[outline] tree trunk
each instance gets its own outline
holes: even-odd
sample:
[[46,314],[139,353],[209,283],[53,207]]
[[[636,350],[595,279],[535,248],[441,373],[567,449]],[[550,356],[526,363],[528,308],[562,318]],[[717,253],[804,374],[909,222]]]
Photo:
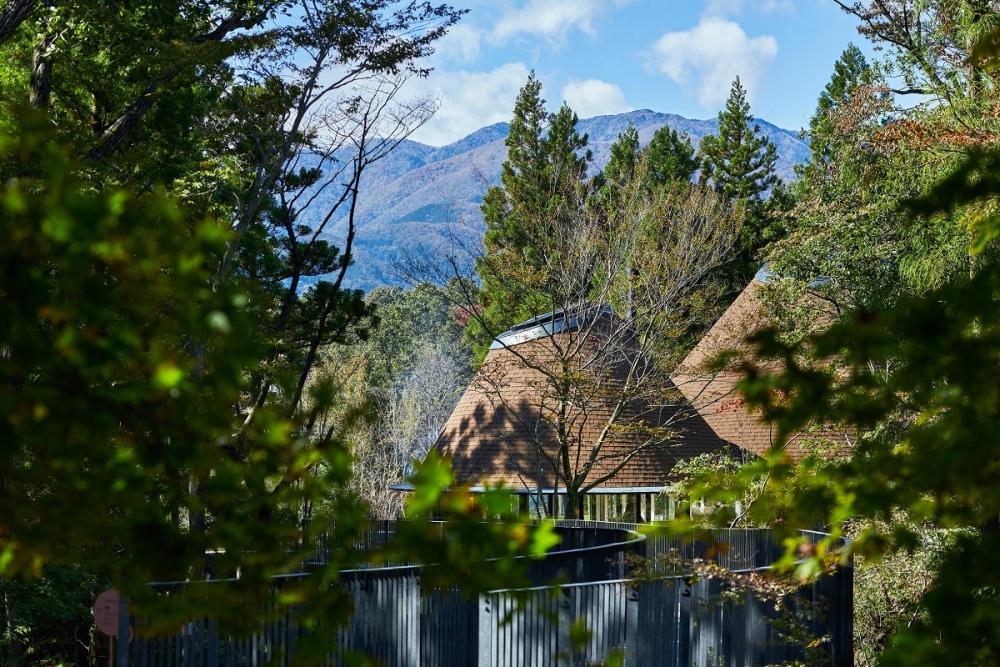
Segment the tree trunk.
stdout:
[[52,66],[51,59],[47,52],[52,46],[56,38],[56,34],[48,34],[36,46],[33,52],[30,82],[30,108],[35,109],[45,109],[49,108],[52,77]]
[[36,3],[36,0],[8,0],[0,13],[0,45],[7,41],[20,25],[28,16]]
[[567,488],[567,500],[563,518],[570,520],[574,519],[579,520],[583,520],[583,502],[585,495],[578,492]]
[[[192,533],[205,534],[207,524],[204,512],[189,511],[189,529]],[[203,490],[199,480],[194,474],[189,477],[189,496],[196,498],[200,498]]]
[[6,626],[5,630],[7,634],[11,639],[9,646],[10,653],[5,656],[5,664],[15,667],[21,667],[24,651],[24,647],[15,630],[18,614],[16,602],[11,599],[10,592],[6,586],[3,586],[3,597]]
[[91,627],[89,631],[88,662],[88,667],[98,667],[98,647],[99,637],[98,630],[95,624],[91,624]]
[[[188,508],[188,530],[191,535],[205,535],[207,528],[207,519],[206,514],[202,511],[195,511]],[[188,480],[189,486],[188,490],[189,494],[192,498],[200,499],[203,493],[203,488],[198,477],[194,475],[190,475]],[[203,553],[201,561],[201,571],[196,573],[199,579],[211,578],[212,574],[207,555]]]
[[[161,82],[154,82],[147,87],[137,100],[133,102],[129,109],[111,124],[103,133],[97,144],[86,155],[88,160],[97,161],[109,158],[116,152],[128,136],[154,104],[161,86]],[[174,73],[165,77],[164,83],[169,83],[178,75]]]

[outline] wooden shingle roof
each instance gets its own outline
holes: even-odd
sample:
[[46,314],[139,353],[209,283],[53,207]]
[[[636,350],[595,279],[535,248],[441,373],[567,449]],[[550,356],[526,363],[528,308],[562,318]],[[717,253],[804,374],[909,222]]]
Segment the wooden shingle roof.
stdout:
[[[434,447],[451,458],[457,482],[475,485],[501,482],[519,488],[565,487],[565,480],[558,480],[551,462],[558,450],[553,430],[557,406],[552,397],[551,378],[539,370],[542,365],[556,363],[555,347],[568,345],[570,333],[560,327],[551,327],[534,337],[515,327],[518,337],[497,337],[510,343],[493,347],[446,423]],[[613,428],[600,457],[589,474],[591,481],[608,473],[643,442],[649,430],[669,424],[670,438],[666,443],[648,447],[636,453],[614,477],[599,485],[603,488],[663,487],[671,481],[671,470],[678,461],[729,447],[711,428],[704,417],[687,405],[677,387],[667,386],[666,393],[676,397],[669,401],[631,401]],[[612,417],[612,405],[605,398],[619,395],[628,365],[624,362],[595,368],[580,364],[581,388],[563,423],[570,424],[572,446],[569,454],[576,470]]]
[[[679,366],[674,380],[683,394],[719,438],[756,455],[767,454],[776,443],[776,429],[762,419],[759,411],[750,410],[737,390],[740,374],[734,370],[706,372],[706,364],[722,351],[732,350],[749,355],[748,337],[768,323],[759,294],[765,283],[756,277],[739,296]],[[807,433],[800,434],[790,440],[785,448],[793,461],[798,462],[809,453],[811,443],[824,443],[830,454],[837,457],[850,455],[850,434],[830,427],[819,425]],[[774,365],[764,365],[772,370],[778,370]]]

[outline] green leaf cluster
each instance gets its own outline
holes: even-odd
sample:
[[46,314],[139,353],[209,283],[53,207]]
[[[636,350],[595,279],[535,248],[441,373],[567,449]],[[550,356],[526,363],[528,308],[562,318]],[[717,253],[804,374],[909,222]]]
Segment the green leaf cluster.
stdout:
[[[864,664],[995,665],[1000,650],[994,626],[1000,617],[995,555],[1000,544],[1000,497],[997,493],[996,417],[999,394],[993,372],[1000,354],[1000,274],[996,253],[998,187],[995,119],[997,11],[982,4],[931,5],[890,1],[841,5],[861,22],[860,32],[887,51],[871,63],[852,45],[842,55],[810,121],[811,162],[798,170],[799,180],[785,191],[791,201],[782,218],[790,234],[766,249],[772,281],[764,290],[765,312],[780,313],[783,322],[753,335],[757,361],[744,365],[740,393],[777,429],[780,445],[751,465],[697,478],[694,492],[722,508],[712,520],[731,521],[733,500],[753,500],[742,520],[788,532],[783,567],[807,578],[856,555],[865,569],[858,573],[855,622]],[[854,453],[840,460],[811,456],[794,466],[787,450],[800,434],[832,426],[847,434]],[[846,550],[837,552],[831,540],[804,549],[793,529],[815,527],[854,539]],[[899,100],[915,92],[934,100],[910,105]],[[823,303],[821,320],[806,304]]]
[[[307,161],[320,138],[314,127],[289,128],[295,109],[309,102],[323,68],[309,70],[302,55],[329,54],[323,66],[344,68],[365,79],[426,72],[419,61],[463,12],[422,2],[177,1],[162,3],[32,3],[22,23],[0,33],[0,82],[8,103],[0,113],[0,174],[0,566],[0,586],[40,586],[66,567],[124,591],[137,613],[150,619],[146,632],[169,632],[192,617],[216,617],[224,630],[249,632],[270,619],[247,614],[267,600],[274,575],[299,571],[318,532],[329,529],[333,543],[353,544],[366,529],[369,508],[350,487],[354,468],[348,435],[365,413],[342,394],[343,384],[316,377],[321,347],[364,342],[379,320],[362,294],[317,278],[351,267],[350,239],[339,249],[299,218],[324,174],[337,182],[339,157],[317,168]],[[335,552],[330,564],[285,590],[273,614],[297,604],[305,627],[334,627],[350,614],[336,572],[363,557],[349,549]],[[514,555],[538,552],[530,532],[510,525],[513,517],[482,538],[500,544],[498,566],[516,574]],[[352,127],[366,107],[395,90],[387,84],[326,107],[326,120]],[[147,583],[233,576],[239,580],[178,587],[177,595],[159,596]],[[40,646],[54,638],[34,632],[50,621],[24,613]],[[302,21],[270,20],[306,5],[313,12]],[[340,200],[354,202],[360,169]],[[432,493],[439,477],[419,480],[420,493]],[[314,641],[329,652],[332,633],[320,632]],[[456,518],[479,522],[483,513],[468,512]],[[405,547],[421,554],[417,535]],[[341,406],[333,424],[324,419]],[[287,78],[268,75],[284,67]]]

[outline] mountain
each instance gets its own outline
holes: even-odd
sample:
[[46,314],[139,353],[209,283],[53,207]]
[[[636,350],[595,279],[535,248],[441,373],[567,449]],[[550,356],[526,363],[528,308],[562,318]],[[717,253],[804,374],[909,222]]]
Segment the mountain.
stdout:
[[[369,167],[363,179],[356,215],[355,264],[348,271],[347,286],[367,290],[380,285],[400,283],[390,268],[409,251],[450,247],[455,237],[474,241],[482,232],[482,221],[479,209],[482,197],[489,185],[498,183],[507,151],[504,141],[508,132],[507,123],[498,123],[480,129],[454,143],[439,148],[407,140],[386,157]],[[583,119],[578,122],[579,132],[589,134],[589,146],[595,156],[588,173],[596,173],[608,162],[611,144],[630,122],[636,127],[643,143],[648,142],[656,130],[664,125],[688,135],[695,147],[704,135],[717,133],[718,120],[690,120],[677,115],[641,110],[626,113]],[[776,145],[779,157],[776,171],[786,180],[794,179],[793,166],[808,158],[808,145],[794,133],[758,119],[761,131]],[[329,241],[341,247],[346,231],[346,219],[340,219],[330,228]],[[301,217],[304,223],[316,222],[323,214],[325,201],[321,198]]]

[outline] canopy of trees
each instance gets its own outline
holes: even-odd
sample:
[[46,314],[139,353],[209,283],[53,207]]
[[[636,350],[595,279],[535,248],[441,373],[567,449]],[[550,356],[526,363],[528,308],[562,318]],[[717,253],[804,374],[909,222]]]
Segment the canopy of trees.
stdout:
[[[996,105],[1000,14],[988,3],[926,4],[901,1],[841,3],[860,22],[859,32],[885,51],[871,63],[852,45],[842,55],[810,121],[811,161],[801,168],[784,221],[790,234],[764,251],[777,278],[767,289],[779,324],[755,337],[759,363],[746,365],[742,389],[751,404],[762,408],[784,438],[813,423],[838,423],[855,434],[854,455],[841,461],[811,460],[803,469],[791,466],[783,448],[729,476],[705,475],[696,491],[727,502],[746,493],[754,499],[746,518],[753,523],[783,526],[820,525],[855,538],[848,551],[867,567],[860,579],[856,633],[861,663],[887,665],[937,664],[994,665],[1000,652],[995,625],[1000,616],[995,561],[1000,510],[996,479],[996,364],[998,176]],[[807,577],[847,554],[833,554],[822,543],[814,549],[788,551],[787,564]],[[804,292],[827,302],[836,316],[819,328],[792,307]],[[916,105],[901,100],[914,93],[925,97]]]
[[[620,136],[602,173],[590,173],[591,154],[568,105],[549,113],[533,74],[516,100],[501,181],[484,197],[485,236],[471,275],[455,274],[466,260],[425,267],[441,284],[358,293],[341,288],[351,264],[361,175],[431,116],[433,100],[401,98],[404,81],[426,74],[425,58],[463,11],[418,0],[175,0],[156,2],[6,0],[0,9],[0,540],[0,663],[97,662],[93,638],[84,657],[66,648],[97,589],[119,586],[157,629],[169,629],[196,612],[240,630],[273,575],[297,569],[320,528],[349,545],[370,516],[425,516],[442,507],[454,526],[447,540],[416,521],[391,552],[395,560],[435,559],[467,592],[519,584],[513,555],[543,552],[552,535],[480,520],[504,502],[443,492],[452,481],[446,463],[427,453],[444,417],[494,338],[516,322],[554,311],[582,314],[582,323],[543,363],[510,350],[542,379],[540,412],[557,433],[555,449],[539,444],[575,508],[609,458],[607,434],[631,430],[643,436],[619,460],[668,443],[684,430],[674,366],[764,260],[774,278],[762,292],[775,325],[753,338],[758,359],[743,366],[742,397],[776,424],[780,445],[748,465],[727,460],[686,482],[693,494],[720,508],[709,520],[772,526],[790,536],[784,565],[803,577],[816,576],[835,561],[855,557],[871,569],[859,580],[859,660],[867,664],[991,665],[1000,658],[1000,495],[998,451],[1000,328],[1000,170],[998,97],[1000,14],[994,2],[838,1],[879,55],[869,60],[853,45],[844,51],[806,129],[812,153],[791,184],[775,179],[775,149],[760,134],[738,79],[719,118],[719,132],[697,146],[665,127],[644,147],[633,127]],[[346,548],[281,602],[299,606],[304,620],[335,623],[350,611],[332,580],[358,557]],[[831,422],[853,436],[853,455],[840,461],[812,455],[793,467],[780,438]],[[240,571],[240,581],[205,599],[165,600],[150,593],[148,580],[203,579],[210,550],[216,574]],[[588,409],[587,382],[611,368],[625,369],[625,383],[599,396],[612,415],[598,439],[574,441],[575,420]],[[675,410],[678,419],[654,427],[625,418],[633,405]],[[832,540],[804,546],[791,539],[801,527],[830,530]],[[384,489],[409,475],[418,490],[406,503]],[[829,305],[823,322],[803,315],[803,294]],[[318,631],[299,658],[330,651],[331,636]],[[347,218],[342,248],[329,243],[328,224]],[[488,553],[502,555],[495,568],[469,565]],[[832,552],[833,538],[855,537],[847,550]],[[572,447],[590,454],[569,461]]]
[[[121,588],[155,633],[197,613],[244,630],[274,574],[298,570],[318,531],[331,530],[334,543],[350,544],[370,514],[353,479],[355,432],[371,420],[371,401],[352,402],[343,380],[318,371],[328,345],[362,345],[378,322],[378,300],[339,287],[352,262],[353,218],[361,174],[430,116],[432,102],[399,98],[403,80],[427,73],[421,61],[463,12],[425,2],[295,0],[178,2],[5,2],[0,10],[0,135],[2,269],[0,279],[0,589],[3,599],[0,663],[71,660],[76,646],[50,647],[55,634],[32,623],[63,623],[86,614],[98,586]],[[470,544],[502,556],[523,553],[534,533],[512,532],[505,523],[479,524],[484,512],[476,503],[444,504]],[[448,560],[483,560],[482,552],[436,550],[434,534],[413,530],[393,549],[410,561],[430,553],[472,588],[507,586],[518,567],[501,577],[489,568],[447,567]],[[281,604],[300,604],[306,625],[321,617],[331,630],[350,608],[319,571]],[[157,597],[146,582],[204,578],[209,550],[215,576],[241,573],[237,584],[215,588],[211,599]],[[433,509],[450,480],[446,465],[431,461],[416,472],[417,488],[408,511],[419,519]],[[65,616],[40,613],[34,599],[66,581]],[[340,210],[352,221],[342,249],[323,239],[325,226]],[[322,190],[335,192],[334,204],[307,226],[299,218]],[[319,632],[302,648],[302,660],[330,650],[331,632]],[[331,560],[329,576],[359,556],[340,549]],[[86,662],[97,660],[97,641],[91,636]]]

